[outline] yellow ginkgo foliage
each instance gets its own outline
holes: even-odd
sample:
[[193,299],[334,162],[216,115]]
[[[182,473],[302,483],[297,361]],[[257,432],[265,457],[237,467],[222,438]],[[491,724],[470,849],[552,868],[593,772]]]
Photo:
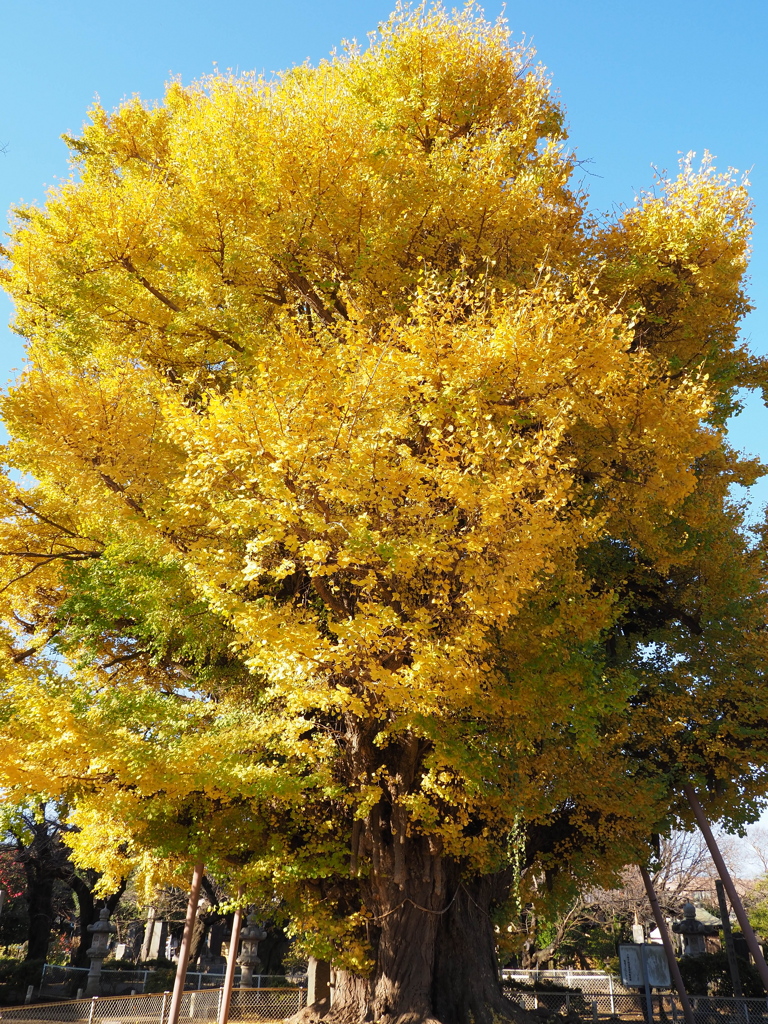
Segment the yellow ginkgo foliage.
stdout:
[[10,800],[38,792],[67,799],[76,857],[103,870],[105,887],[133,868],[147,880],[184,878],[193,859],[251,896],[277,898],[306,949],[336,962],[333,1014],[341,1020],[483,1022],[510,1012],[495,981],[493,917],[535,897],[529,880],[547,875],[551,891],[648,855],[651,834],[688,819],[675,794],[693,780],[718,818],[743,820],[766,787],[765,571],[760,544],[749,542],[727,488],[762,471],[729,450],[722,429],[740,387],[760,385],[767,373],[737,342],[750,219],[746,189],[731,175],[691,164],[609,224],[594,224],[573,187],[561,113],[534,58],[470,5],[460,13],[401,7],[366,48],[268,80],[217,76],[188,88],[174,84],[157,108],[132,99],[111,115],[97,106],[74,149],[74,174],[39,209],[21,209],[4,276],[29,353],[27,368],[1,405],[11,438],[0,495],[5,699],[0,731],[3,785]]

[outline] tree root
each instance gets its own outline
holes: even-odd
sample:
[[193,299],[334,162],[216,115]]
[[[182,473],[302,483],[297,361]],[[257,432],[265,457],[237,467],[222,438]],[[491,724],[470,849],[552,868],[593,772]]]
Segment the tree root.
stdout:
[[[434,1017],[408,1013],[397,1015],[385,1015],[374,1019],[372,1012],[350,1004],[330,1008],[327,1000],[322,1000],[304,1008],[286,1020],[284,1024],[445,1024],[445,1022]],[[488,1006],[486,1017],[495,1024],[541,1024],[553,1017],[564,1024],[571,1019],[552,1014],[545,1017],[541,1011],[527,1011],[514,1002],[504,998],[503,1005]]]

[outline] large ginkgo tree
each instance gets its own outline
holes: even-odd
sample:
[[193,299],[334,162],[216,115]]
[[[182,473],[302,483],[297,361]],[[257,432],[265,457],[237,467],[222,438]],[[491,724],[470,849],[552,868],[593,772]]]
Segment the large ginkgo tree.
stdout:
[[76,856],[114,881],[134,868],[151,878],[185,877],[198,859],[225,885],[244,885],[247,899],[276,899],[304,948],[335,963],[332,1015],[340,1020],[484,1022],[511,1011],[498,990],[493,930],[540,893],[647,856],[652,834],[688,820],[677,793],[693,781],[715,817],[743,820],[760,801],[768,764],[764,564],[760,538],[748,538],[728,488],[761,472],[729,450],[723,430],[740,388],[760,385],[767,371],[739,345],[750,204],[740,180],[691,163],[611,220],[594,221],[576,187],[560,110],[531,54],[470,6],[451,16],[439,7],[400,8],[368,46],[266,81],[246,75],[171,86],[158,107],[131,100],[111,114],[97,106],[73,148],[74,172],[39,209],[19,209],[4,276],[29,353],[26,368],[1,405],[9,432],[0,529],[5,688],[0,754],[7,798],[39,793],[67,800]]

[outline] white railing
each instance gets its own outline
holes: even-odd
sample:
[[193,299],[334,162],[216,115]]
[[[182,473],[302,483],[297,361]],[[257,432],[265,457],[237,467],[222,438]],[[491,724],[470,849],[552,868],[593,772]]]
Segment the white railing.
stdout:
[[525,985],[548,984],[570,989],[577,989],[583,993],[588,994],[613,996],[618,995],[632,995],[634,991],[623,986],[619,977],[606,972],[570,969],[554,970],[542,970],[506,969],[501,971],[502,981]]

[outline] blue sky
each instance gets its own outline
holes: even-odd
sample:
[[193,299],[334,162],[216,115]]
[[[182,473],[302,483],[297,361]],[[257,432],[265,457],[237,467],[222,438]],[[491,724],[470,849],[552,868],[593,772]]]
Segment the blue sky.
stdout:
[[[768,353],[768,83],[764,62],[768,37],[768,6],[761,0],[734,0],[726,5],[708,0],[646,0],[641,5],[621,0],[522,0],[507,4],[506,15],[514,34],[532,41],[566,107],[573,145],[584,162],[584,178],[597,211],[632,202],[636,194],[653,183],[653,168],[675,170],[680,153],[711,151],[719,168],[730,166],[749,171],[757,218],[750,292],[757,309],[744,323],[743,335],[756,352]],[[109,109],[134,92],[151,101],[161,98],[165,82],[175,75],[187,82],[218,68],[271,72],[307,60],[317,62],[345,37],[361,40],[388,14],[395,0],[284,0],[280,3],[233,0],[217,7],[199,0],[134,0],[124,4],[90,0],[0,0],[0,146],[0,207],[7,210],[15,201],[43,201],[46,187],[68,173],[61,133],[78,133],[95,95]],[[735,446],[768,459],[768,411],[754,398],[733,424],[731,434]],[[0,384],[22,360],[22,341],[4,327],[13,312],[4,295],[0,299]],[[768,481],[753,487],[754,509],[768,501]],[[497,0],[484,5],[488,16],[495,19],[502,7]]]

